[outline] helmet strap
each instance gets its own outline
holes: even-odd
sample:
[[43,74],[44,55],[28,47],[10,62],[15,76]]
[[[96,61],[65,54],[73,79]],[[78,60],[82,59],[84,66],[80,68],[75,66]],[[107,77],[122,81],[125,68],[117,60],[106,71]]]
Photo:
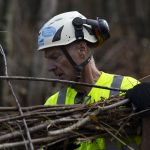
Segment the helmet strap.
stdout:
[[72,58],[68,52],[65,46],[61,46],[61,49],[66,57],[70,63],[74,68],[77,72],[77,82],[81,77],[81,73],[85,65],[89,63],[91,59],[92,53],[92,51],[90,51],[90,55],[89,56],[85,61],[80,64],[77,64]]

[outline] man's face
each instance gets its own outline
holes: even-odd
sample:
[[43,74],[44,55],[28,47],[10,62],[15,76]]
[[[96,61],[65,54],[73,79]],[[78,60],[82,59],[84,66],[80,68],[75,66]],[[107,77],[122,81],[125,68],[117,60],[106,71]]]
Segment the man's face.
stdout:
[[[77,74],[76,70],[74,68],[70,63],[60,48],[61,47],[56,47],[52,48],[49,48],[45,50],[45,57],[47,58],[48,62],[48,70],[53,73],[56,77],[57,78],[63,80],[69,80],[73,81],[76,80]],[[68,51],[70,55],[77,64],[80,64],[82,61],[79,56],[79,50],[74,47],[70,48],[69,47]]]

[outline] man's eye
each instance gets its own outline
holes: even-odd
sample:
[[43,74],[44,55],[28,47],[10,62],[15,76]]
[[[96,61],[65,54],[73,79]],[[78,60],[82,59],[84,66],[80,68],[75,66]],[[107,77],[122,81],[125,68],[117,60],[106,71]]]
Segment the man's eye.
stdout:
[[59,55],[57,55],[54,57],[55,59],[59,58]]
[[54,61],[55,60],[58,60],[60,57],[60,55],[57,55],[53,56]]

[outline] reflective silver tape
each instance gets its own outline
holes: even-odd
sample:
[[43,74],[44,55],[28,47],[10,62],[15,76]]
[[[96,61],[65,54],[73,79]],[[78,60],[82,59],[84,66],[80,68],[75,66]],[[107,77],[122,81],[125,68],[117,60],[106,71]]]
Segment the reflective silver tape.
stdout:
[[57,101],[57,104],[65,104],[66,99],[67,87],[66,87],[62,89],[59,93]]
[[[120,75],[114,75],[113,82],[112,80],[111,88],[116,88],[120,89],[121,87],[122,81],[124,77]],[[110,96],[119,94],[119,91],[117,91],[111,90],[110,92]]]

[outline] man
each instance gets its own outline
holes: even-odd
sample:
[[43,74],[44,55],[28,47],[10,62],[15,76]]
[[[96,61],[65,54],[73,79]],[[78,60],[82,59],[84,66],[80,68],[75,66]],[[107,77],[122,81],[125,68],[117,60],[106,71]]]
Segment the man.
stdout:
[[[104,41],[109,38],[109,29],[108,25],[106,21],[101,19],[93,20],[88,19],[84,16],[78,12],[74,11],[57,15],[48,21],[41,29],[39,33],[38,46],[38,50],[43,50],[48,61],[48,67],[49,71],[53,72],[55,76],[59,79],[64,80],[76,81],[103,86],[124,89],[129,89],[138,84],[139,82],[135,79],[131,77],[124,76],[111,74],[106,73],[97,69],[93,56],[92,48],[98,45],[102,45]],[[64,104],[94,103],[95,102],[105,98],[106,99],[113,95],[117,95],[122,94],[117,91],[108,90],[104,89],[96,88],[91,88],[78,85],[74,85],[65,87],[61,90],[53,95],[46,101],[45,105]],[[82,150],[89,149],[87,150],[96,149],[107,149],[107,143],[105,144],[104,139],[100,138],[93,142],[91,141],[82,143],[78,149],[78,150]]]

